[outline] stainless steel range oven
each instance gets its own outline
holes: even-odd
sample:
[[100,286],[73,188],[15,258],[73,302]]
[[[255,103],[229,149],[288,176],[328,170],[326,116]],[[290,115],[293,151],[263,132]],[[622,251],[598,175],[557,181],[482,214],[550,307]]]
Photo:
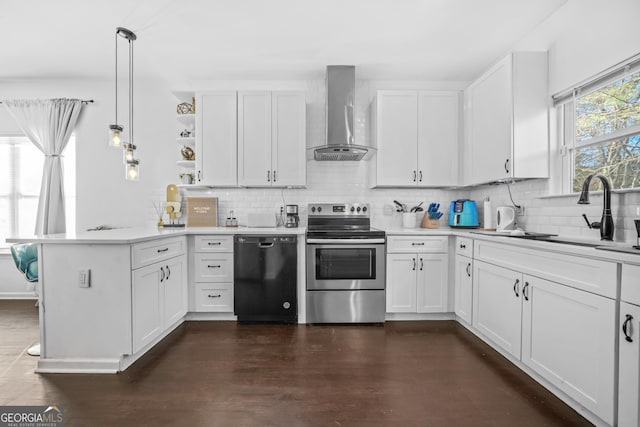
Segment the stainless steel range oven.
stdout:
[[342,203],[322,204],[318,203],[308,205],[307,258],[307,319],[309,323],[375,323],[384,322],[385,314],[385,284],[386,276],[385,253],[385,231],[370,229],[370,208],[369,204]]

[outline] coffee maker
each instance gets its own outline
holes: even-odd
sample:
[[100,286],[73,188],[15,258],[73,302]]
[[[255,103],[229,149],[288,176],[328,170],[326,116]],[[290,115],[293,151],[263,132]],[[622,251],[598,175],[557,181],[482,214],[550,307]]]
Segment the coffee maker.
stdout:
[[286,215],[285,226],[287,228],[297,228],[299,224],[298,205],[286,205],[285,210]]

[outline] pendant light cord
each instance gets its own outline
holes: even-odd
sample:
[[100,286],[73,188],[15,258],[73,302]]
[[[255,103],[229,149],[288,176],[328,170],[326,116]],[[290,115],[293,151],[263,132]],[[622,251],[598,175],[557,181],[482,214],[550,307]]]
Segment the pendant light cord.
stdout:
[[117,54],[118,48],[118,33],[117,30],[114,36],[115,42],[115,123],[113,124],[118,125],[118,52]]
[[133,144],[133,47],[132,40],[129,40],[129,144]]

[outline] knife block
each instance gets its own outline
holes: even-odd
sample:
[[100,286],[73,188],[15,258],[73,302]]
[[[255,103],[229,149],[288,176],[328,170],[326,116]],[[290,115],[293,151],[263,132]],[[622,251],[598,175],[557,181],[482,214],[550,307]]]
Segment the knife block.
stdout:
[[425,228],[434,229],[439,228],[440,223],[440,219],[430,219],[427,212],[425,212],[421,224],[421,228]]

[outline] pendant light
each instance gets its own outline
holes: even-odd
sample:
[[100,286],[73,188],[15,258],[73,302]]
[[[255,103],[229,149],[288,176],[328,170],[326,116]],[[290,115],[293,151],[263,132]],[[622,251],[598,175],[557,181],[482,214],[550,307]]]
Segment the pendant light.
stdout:
[[[109,145],[113,147],[123,147],[123,161],[125,165],[125,176],[127,180],[137,181],[139,178],[139,160],[135,159],[135,151],[136,147],[133,143],[133,43],[138,37],[131,31],[122,27],[117,27],[115,35],[115,52],[116,56],[115,65],[115,124],[109,125]],[[123,141],[123,127],[118,124],[118,80],[117,76],[118,68],[117,62],[118,56],[117,52],[118,40],[118,36],[128,40],[129,46],[129,57],[128,80],[129,87],[128,102],[129,123],[128,138],[128,142]]]

